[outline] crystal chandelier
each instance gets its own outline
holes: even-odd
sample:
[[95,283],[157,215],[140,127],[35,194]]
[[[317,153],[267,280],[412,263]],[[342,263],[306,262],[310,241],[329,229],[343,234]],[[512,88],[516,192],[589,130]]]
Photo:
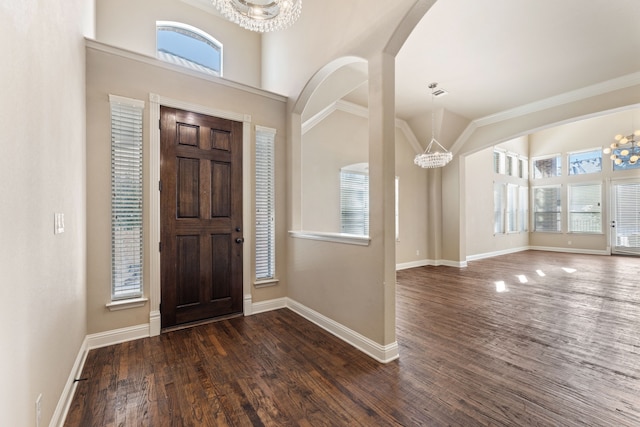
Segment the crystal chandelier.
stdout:
[[423,154],[416,155],[413,163],[423,168],[435,168],[442,167],[451,161],[453,157],[452,153],[443,147],[435,138],[434,114],[433,105],[433,101],[435,89],[437,87],[437,83],[432,83],[428,86],[431,90],[431,97],[432,111],[431,115],[432,121],[431,125],[432,133],[431,140]]
[[275,31],[287,28],[295,22],[301,14],[302,4],[302,0],[212,0],[213,5],[230,21],[235,23],[248,30],[259,32],[266,32]]
[[606,154],[610,154],[610,157],[616,165],[620,166],[624,164],[635,165],[640,159],[640,147],[639,145],[640,129],[626,136],[621,134],[614,136],[615,142],[602,151]]

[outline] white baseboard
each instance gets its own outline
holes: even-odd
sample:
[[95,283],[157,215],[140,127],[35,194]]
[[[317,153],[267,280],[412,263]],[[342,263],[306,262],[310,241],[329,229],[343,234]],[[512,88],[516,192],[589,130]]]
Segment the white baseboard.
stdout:
[[243,312],[244,316],[249,316],[253,314],[252,299],[252,295],[250,294],[245,294],[243,298]]
[[89,350],[134,340],[149,337],[150,335],[150,325],[148,324],[139,325],[88,335],[86,339],[87,345],[87,349]]
[[86,359],[88,352],[87,339],[86,336],[78,353],[62,393],[50,422],[49,427],[62,427],[65,421],[72,402],[75,391],[75,387],[76,383],[75,379],[80,378]]
[[381,345],[333,320],[291,299],[286,297],[287,307],[291,310],[351,345],[376,360],[382,363],[387,363],[399,358],[399,353],[397,341],[387,345]]
[[255,303],[252,304],[252,313],[255,314],[266,312],[283,308],[287,308],[287,298],[278,298],[274,299]]
[[536,246],[530,246],[529,249],[533,250],[544,251],[559,252],[579,254],[596,255],[610,255],[611,253],[610,249],[606,250],[594,250],[574,248],[549,247]]
[[471,255],[467,256],[466,259],[467,261],[471,261],[489,258],[497,256],[510,254],[525,251],[531,248],[527,246],[523,246],[525,247],[520,247],[503,250],[484,253]]
[[404,263],[396,264],[396,271],[413,268],[427,266],[445,266],[461,268],[467,267],[467,260],[463,261],[439,260],[426,259],[422,260]]
[[161,331],[161,314],[159,310],[155,310],[150,312],[149,335],[150,336],[156,336],[160,335]]
[[408,269],[413,268],[421,267],[425,266],[434,265],[434,261],[425,259],[425,260],[414,261],[410,262],[396,264],[396,271]]
[[333,320],[291,299],[286,297],[255,303],[253,303],[250,310],[252,314],[256,314],[284,308],[289,309],[349,344],[378,361],[382,363],[387,363],[397,359],[399,355],[398,345],[397,342],[384,346],[379,344]]
[[460,268],[464,268],[468,266],[467,261],[462,261],[442,260],[436,260],[434,265],[437,266],[444,266]]

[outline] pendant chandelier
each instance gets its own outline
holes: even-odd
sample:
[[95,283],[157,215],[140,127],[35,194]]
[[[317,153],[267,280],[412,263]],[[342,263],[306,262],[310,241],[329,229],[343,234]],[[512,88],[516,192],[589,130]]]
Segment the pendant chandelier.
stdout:
[[219,10],[221,14],[229,20],[248,30],[259,32],[266,32],[275,31],[287,28],[295,22],[300,16],[302,7],[302,0],[212,0],[213,5]]
[[614,136],[615,141],[608,147],[602,151],[606,154],[610,154],[610,157],[617,166],[630,165],[635,165],[640,159],[640,148],[639,144],[640,140],[640,129],[626,136],[621,134]]
[[[438,83],[432,83],[428,86],[431,90],[431,98],[432,110],[431,115],[432,121],[431,125],[432,135],[431,140],[423,154],[416,155],[413,163],[423,168],[434,168],[443,167],[452,160],[453,154],[442,146],[435,138],[435,124],[433,103],[434,93]],[[447,92],[440,91],[444,94]]]

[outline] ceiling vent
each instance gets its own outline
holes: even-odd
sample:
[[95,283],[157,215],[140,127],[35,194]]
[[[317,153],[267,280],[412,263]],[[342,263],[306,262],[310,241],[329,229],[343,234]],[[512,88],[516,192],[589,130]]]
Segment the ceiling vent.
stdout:
[[433,96],[437,98],[440,97],[447,95],[448,93],[446,90],[442,89],[434,89],[433,94]]

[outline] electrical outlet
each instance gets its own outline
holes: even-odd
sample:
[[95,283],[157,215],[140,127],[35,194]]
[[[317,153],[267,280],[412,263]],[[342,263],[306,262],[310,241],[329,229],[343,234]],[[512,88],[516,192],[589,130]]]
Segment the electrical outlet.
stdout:
[[568,242],[568,245],[572,245],[572,241],[570,239]]
[[41,421],[41,409],[42,397],[42,393],[40,393],[37,398],[35,403],[36,415],[36,427],[40,427]]
[[419,256],[420,255],[420,251],[418,250],[416,250],[416,255]]

